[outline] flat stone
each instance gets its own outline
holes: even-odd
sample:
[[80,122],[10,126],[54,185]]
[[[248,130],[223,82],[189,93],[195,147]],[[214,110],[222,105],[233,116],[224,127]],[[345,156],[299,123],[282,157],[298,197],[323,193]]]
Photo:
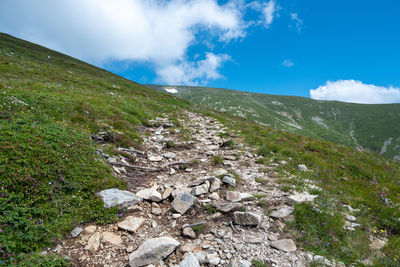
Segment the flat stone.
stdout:
[[107,189],[100,192],[98,194],[102,199],[104,203],[104,208],[108,208],[115,207],[115,206],[119,209],[121,209],[129,207],[137,204],[140,203],[141,199],[135,194],[131,192],[124,190],[120,190],[116,188],[110,188],[112,189]]
[[80,234],[83,230],[81,227],[77,227],[73,229],[70,234],[71,234],[72,237],[75,238],[80,235]]
[[220,169],[222,168],[215,170],[214,175],[216,176],[220,176],[224,175],[228,173],[225,169]]
[[226,199],[229,201],[233,202],[237,202],[249,200],[253,198],[253,195],[248,193],[241,193],[237,191],[228,191],[226,194]]
[[99,232],[95,232],[88,240],[88,242],[85,248],[85,249],[89,250],[93,252],[98,250],[100,246],[100,234]]
[[273,241],[271,242],[271,246],[282,251],[287,252],[293,252],[297,250],[297,248],[293,240],[291,239],[280,239],[282,240]]
[[319,196],[317,195],[311,195],[307,193],[296,193],[298,194],[291,195],[287,198],[290,198],[288,199],[296,203],[309,202],[315,201],[313,200]]
[[149,161],[154,162],[158,162],[163,160],[163,157],[159,156],[149,156],[148,159]]
[[201,195],[208,193],[208,191],[210,187],[210,182],[208,181],[204,181],[206,182],[201,185],[200,185],[193,187],[191,191],[192,195],[196,196]]
[[192,239],[195,239],[196,238],[196,234],[191,227],[188,227],[184,228],[182,232],[184,236],[188,237]]
[[194,254],[190,252],[180,264],[179,266],[182,267],[200,267],[200,264],[198,260],[194,255]]
[[114,232],[109,232],[105,231],[107,232],[103,232],[103,241],[105,241],[117,246],[122,244],[123,242],[123,241],[119,235],[112,233]]
[[177,240],[169,237],[160,237],[158,238],[154,238],[148,239],[143,243],[142,243],[138,249],[129,255],[129,266],[134,267],[144,266],[149,264],[156,263],[170,255],[180,244]]
[[158,186],[154,186],[150,188],[143,189],[136,193],[136,195],[144,199],[149,200],[156,202],[158,202],[162,201],[162,197],[160,193],[157,190]]
[[234,221],[236,224],[248,226],[255,226],[259,225],[261,221],[261,217],[260,215],[248,212],[242,212],[236,211],[238,212],[234,212]]
[[180,212],[178,213],[183,214],[193,206],[196,199],[196,197],[184,191],[177,195],[171,204],[175,211]]
[[222,180],[222,182],[223,182],[233,187],[236,187],[236,179],[232,177],[228,176],[224,176]]
[[172,159],[176,158],[176,154],[173,152],[168,152],[164,154],[163,153],[163,157],[168,159]]
[[214,203],[213,205],[220,211],[225,213],[229,212],[238,211],[245,207],[240,203]]
[[294,212],[294,208],[288,206],[284,206],[279,209],[275,211],[273,211],[270,215],[270,217],[277,218],[284,218],[290,215]]
[[236,191],[227,191],[226,194],[226,200],[233,202],[240,202],[241,200],[240,193]]
[[98,227],[94,225],[90,225],[84,228],[85,233],[92,234],[96,232],[97,228]]
[[140,217],[127,216],[122,222],[118,223],[118,227],[121,229],[134,233],[140,228],[145,221],[145,219]]

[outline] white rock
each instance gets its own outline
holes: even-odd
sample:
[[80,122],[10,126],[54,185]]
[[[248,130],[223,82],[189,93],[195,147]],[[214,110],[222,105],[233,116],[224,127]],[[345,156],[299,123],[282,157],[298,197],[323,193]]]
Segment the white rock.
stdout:
[[178,213],[183,214],[193,206],[196,199],[196,197],[184,191],[184,192],[179,193],[171,204],[175,211],[180,212]]
[[298,164],[298,169],[301,171],[305,172],[309,170],[308,169],[306,165],[302,164],[300,164],[299,166]]
[[115,234],[111,232],[106,232],[108,231],[104,232],[103,233],[103,241],[105,241],[117,246],[122,244],[123,242],[123,241],[120,236]]
[[175,159],[176,158],[176,154],[173,152],[168,152],[164,154],[163,153],[163,157],[169,159]]
[[153,162],[157,162],[162,161],[163,158],[160,156],[150,156],[148,157],[149,161]]
[[139,197],[133,193],[125,190],[120,190],[116,188],[111,188],[113,189],[107,189],[100,192],[98,194],[102,199],[104,203],[104,208],[109,208],[117,206],[118,209],[126,208],[137,204],[141,201],[140,197]]
[[214,192],[220,189],[221,184],[221,180],[217,178],[216,178],[211,182],[210,191],[210,192]]
[[275,211],[273,211],[270,215],[270,217],[277,218],[284,218],[292,214],[294,210],[294,208],[288,206],[284,206],[279,209]]
[[224,176],[222,180],[222,182],[223,182],[230,185],[230,186],[235,187],[236,187],[236,179],[232,177],[228,176]]
[[121,229],[134,233],[140,228],[145,221],[145,219],[140,217],[127,216],[122,222],[118,223],[118,227]]
[[195,196],[202,195],[208,193],[208,191],[210,187],[210,183],[209,181],[205,181],[205,183],[201,185],[199,185],[193,188],[192,189],[191,193]]
[[277,249],[281,250],[285,252],[293,252],[297,250],[297,248],[293,240],[291,239],[280,239],[282,240],[273,241],[271,242],[271,246]]
[[79,234],[84,230],[80,227],[77,227],[73,229],[70,234],[72,234],[70,235],[74,238],[78,236],[79,236]]
[[100,234],[99,232],[95,232],[88,240],[87,246],[84,248],[93,252],[98,250],[100,246]]
[[219,194],[216,192],[215,192],[211,194],[210,193],[209,198],[215,200],[219,200],[220,198]]
[[216,176],[220,176],[224,175],[228,173],[225,169],[220,169],[222,168],[215,170],[214,175]]
[[158,202],[162,201],[162,197],[160,193],[157,190],[158,186],[154,186],[150,188],[143,189],[136,193],[136,195],[144,199],[149,200],[156,202]]
[[129,265],[132,267],[137,267],[146,265],[158,262],[158,261],[162,260],[171,254],[180,244],[177,240],[169,237],[161,237],[157,238],[152,238],[147,240],[135,251],[129,255]]
[[194,255],[194,254],[190,252],[180,264],[179,266],[182,267],[200,267],[199,261],[198,260]]
[[319,196],[317,195],[311,195],[307,193],[297,193],[293,195],[291,195],[287,198],[290,198],[288,199],[296,203],[309,202],[315,201],[313,200]]

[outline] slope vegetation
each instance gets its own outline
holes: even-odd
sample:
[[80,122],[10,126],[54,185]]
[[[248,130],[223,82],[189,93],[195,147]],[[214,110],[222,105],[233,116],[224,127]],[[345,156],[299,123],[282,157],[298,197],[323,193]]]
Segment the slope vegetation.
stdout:
[[357,104],[334,101],[319,101],[301,97],[291,96],[281,96],[235,91],[225,89],[202,87],[147,85],[154,89],[165,92],[171,92],[175,95],[208,106],[217,110],[252,120],[256,122],[280,129],[284,129],[301,134],[355,147],[361,150],[368,150],[392,159],[400,160],[400,104],[389,104],[375,105]]

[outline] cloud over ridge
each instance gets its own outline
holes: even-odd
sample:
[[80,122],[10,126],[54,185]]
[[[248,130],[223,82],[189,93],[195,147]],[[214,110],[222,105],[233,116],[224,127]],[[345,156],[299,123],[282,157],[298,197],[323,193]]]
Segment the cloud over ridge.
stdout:
[[325,85],[320,86],[316,89],[310,89],[310,97],[317,100],[336,100],[346,102],[369,104],[398,103],[400,103],[400,88],[396,88],[392,86],[388,87],[378,86],[371,84],[365,84],[360,81],[352,80],[340,80],[336,81],[327,81]]

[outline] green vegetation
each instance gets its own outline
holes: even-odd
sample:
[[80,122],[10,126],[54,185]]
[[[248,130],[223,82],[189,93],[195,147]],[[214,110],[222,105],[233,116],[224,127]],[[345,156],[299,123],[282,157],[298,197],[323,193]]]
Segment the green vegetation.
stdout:
[[211,160],[212,164],[216,166],[218,165],[222,165],[223,163],[223,159],[222,157],[217,155],[218,156],[213,156]]
[[199,225],[192,226],[192,230],[195,232],[196,236],[197,236],[203,232],[205,228],[205,225],[203,224]]
[[80,61],[33,44],[0,33],[0,221],[0,260],[8,264],[16,263],[27,253],[38,251],[71,230],[76,225],[92,221],[99,223],[115,222],[118,218],[116,209],[105,210],[101,201],[95,194],[102,189],[114,187],[124,188],[124,182],[112,176],[110,167],[96,159],[95,145],[90,136],[102,131],[107,133],[111,144],[106,149],[111,152],[118,146],[136,146],[142,141],[135,128],[161,112],[173,112],[182,108],[191,107],[188,102],[152,90]]
[[205,211],[209,214],[214,214],[218,212],[218,209],[214,206],[210,204],[206,204],[204,207]]
[[266,264],[264,261],[258,260],[253,260],[252,263],[254,266],[255,267],[268,267],[272,266],[270,264]]
[[[369,152],[360,152],[348,147],[264,126],[200,106],[193,106],[190,102],[152,90],[85,63],[36,45],[0,34],[0,161],[0,259],[7,264],[18,264],[32,252],[37,252],[71,230],[76,225],[85,222],[109,223],[119,220],[115,209],[105,210],[95,193],[103,189],[113,187],[125,188],[124,182],[112,176],[110,168],[98,158],[95,151],[96,145],[89,136],[104,132],[108,133],[109,143],[103,148],[106,153],[115,154],[118,146],[140,146],[141,139],[137,128],[156,116],[166,113],[173,117],[185,110],[197,112],[217,119],[233,132],[240,130],[239,134],[246,144],[258,148],[259,154],[274,161],[284,160],[289,163],[282,167],[282,172],[293,174],[297,177],[283,182],[301,188],[304,179],[314,181],[323,191],[313,207],[308,204],[296,205],[293,223],[288,223],[288,229],[300,246],[330,258],[334,258],[349,264],[369,255],[377,266],[397,266],[400,248],[400,182],[400,165]],[[344,235],[342,212],[344,203],[361,210],[357,218],[362,227]],[[344,104],[340,109],[342,116],[350,114],[344,107],[358,111],[359,116],[373,114],[375,108],[380,108],[390,119],[397,105],[379,105],[375,106]],[[388,237],[389,242],[380,255],[370,250],[367,239],[369,234]],[[287,97],[293,105],[306,106],[316,103],[325,110],[335,110],[337,102],[314,102],[308,99]],[[50,256],[42,256],[32,253],[32,265],[56,265],[63,261]],[[361,133],[367,127],[374,128],[366,117],[358,117],[366,119],[364,125],[362,119],[355,121],[355,134],[361,145],[367,144]],[[299,172],[297,164],[306,164],[311,172]],[[375,139],[380,141],[386,128],[381,121],[375,126],[382,129],[382,134]],[[301,111],[303,119],[314,115],[311,111]],[[397,135],[397,124],[390,123],[393,135]],[[342,120],[334,123],[326,119],[327,126],[340,125]],[[376,151],[378,142],[371,141],[371,150]],[[180,131],[185,139],[190,139],[189,132]],[[349,141],[343,141],[339,134],[336,141],[351,145]],[[213,213],[215,208],[205,206],[206,212]],[[348,129],[338,127],[338,132],[345,133]],[[393,151],[394,139],[387,151]],[[267,181],[257,179],[264,187]],[[379,229],[376,234],[373,229]]]
[[[361,146],[365,149],[378,153],[392,159],[396,156],[400,159],[400,110],[400,104],[393,104],[371,105],[346,103],[335,101],[319,101],[303,97],[271,95],[215,88],[182,86],[174,86],[178,92],[176,95],[197,103],[205,105],[214,109],[247,118],[253,121],[261,123],[275,129],[284,129],[304,135],[318,138],[355,147]],[[146,85],[151,88],[165,92],[163,85]],[[276,152],[277,147],[271,146],[269,150]]]

